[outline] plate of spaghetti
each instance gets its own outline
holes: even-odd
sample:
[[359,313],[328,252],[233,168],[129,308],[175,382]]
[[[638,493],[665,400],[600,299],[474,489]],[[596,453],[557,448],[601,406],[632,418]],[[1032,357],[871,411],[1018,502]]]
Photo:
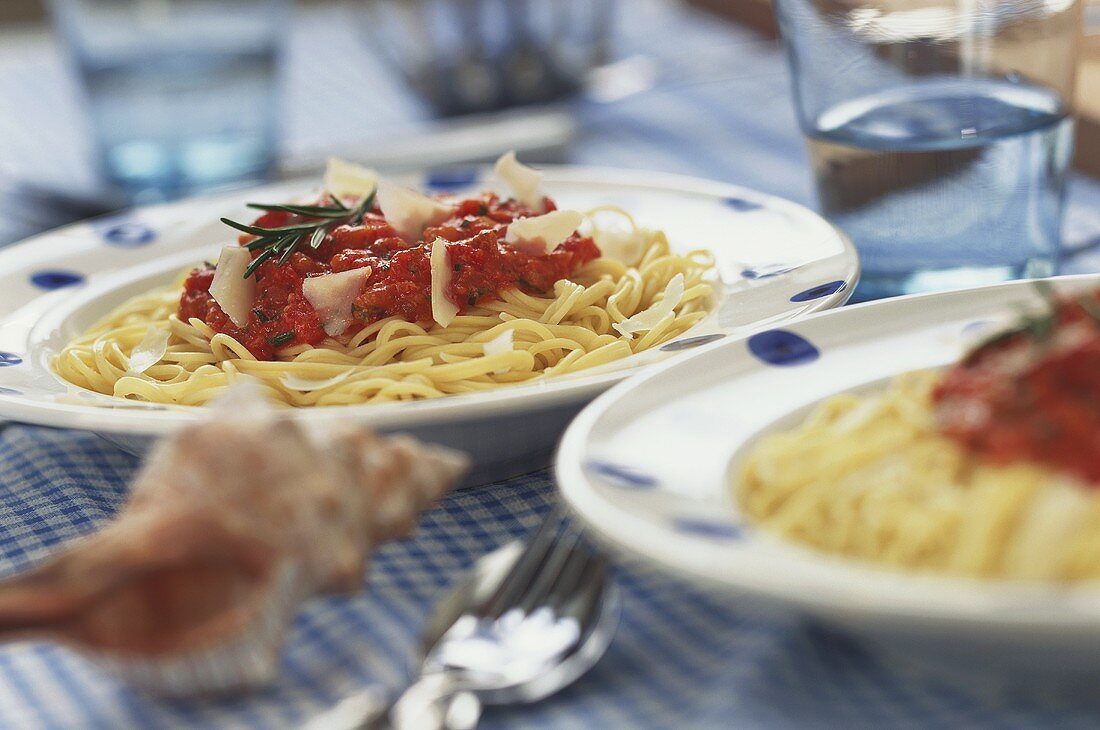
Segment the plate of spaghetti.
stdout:
[[844,308],[707,346],[688,357],[656,367],[604,394],[580,414],[564,435],[556,469],[565,498],[595,533],[633,557],[739,596],[745,603],[809,615],[870,640],[890,654],[965,670],[1059,673],[1100,672],[1100,341],[1100,278],[1067,277],[938,294],[913,296]]
[[148,208],[46,234],[0,253],[4,273],[0,294],[0,415],[17,421],[93,429],[132,451],[187,419],[240,378],[255,381],[268,399],[306,420],[357,417],[380,429],[404,429],[473,452],[483,478],[539,465],[568,419],[586,400],[638,368],[764,322],[781,320],[844,303],[858,276],[858,260],[849,242],[829,224],[797,205],[722,184],[671,176],[574,168],[533,169],[509,153],[490,168],[446,170],[391,179],[354,164],[333,159],[321,181],[290,184],[223,197]]

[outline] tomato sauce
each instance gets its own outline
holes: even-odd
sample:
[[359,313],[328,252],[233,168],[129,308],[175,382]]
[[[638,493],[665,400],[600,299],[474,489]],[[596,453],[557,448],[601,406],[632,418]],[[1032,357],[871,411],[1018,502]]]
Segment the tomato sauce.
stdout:
[[[981,346],[948,371],[932,395],[941,431],[968,449],[1000,465],[1022,460],[1042,463],[1095,485],[1100,484],[1100,323],[1077,301],[1058,301],[1049,320],[1033,320],[1033,326]],[[1100,294],[1090,295],[1084,304],[1100,312]]]
[[[551,253],[533,257],[502,242],[508,226],[513,220],[541,214],[513,200],[503,200],[491,192],[458,202],[453,216],[439,225],[427,228],[419,241],[409,243],[398,236],[376,207],[365,214],[361,223],[332,227],[316,250],[303,243],[282,267],[272,258],[256,269],[256,299],[245,327],[237,327],[208,293],[215,269],[210,263],[191,272],[185,283],[178,311],[180,319],[198,318],[217,331],[236,338],[258,359],[271,360],[278,349],[299,344],[317,345],[326,338],[318,316],[302,293],[302,283],[307,277],[371,266],[372,272],[353,306],[354,323],[343,335],[348,336],[371,323],[394,315],[411,322],[431,323],[431,243],[440,237],[446,241],[452,278],[445,294],[462,312],[474,306],[499,299],[502,293],[513,288],[535,296],[551,292],[556,281],[570,277],[577,269],[601,255],[591,238],[574,233]],[[267,228],[289,225],[311,219],[281,211],[262,214],[252,225]],[[551,199],[545,199],[545,213],[556,209]],[[240,244],[254,239],[250,235],[241,235]]]

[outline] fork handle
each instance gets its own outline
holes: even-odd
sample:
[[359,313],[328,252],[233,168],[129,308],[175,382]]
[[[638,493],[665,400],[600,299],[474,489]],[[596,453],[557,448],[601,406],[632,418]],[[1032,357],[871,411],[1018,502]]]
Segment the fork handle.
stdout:
[[437,673],[421,676],[394,700],[387,713],[392,730],[474,730],[482,713],[480,702],[474,694],[461,688],[452,675],[445,673]]
[[473,693],[462,690],[451,676],[443,673],[421,676],[401,693],[386,701],[374,691],[348,698],[308,727],[344,730],[471,730],[477,726],[482,706]]

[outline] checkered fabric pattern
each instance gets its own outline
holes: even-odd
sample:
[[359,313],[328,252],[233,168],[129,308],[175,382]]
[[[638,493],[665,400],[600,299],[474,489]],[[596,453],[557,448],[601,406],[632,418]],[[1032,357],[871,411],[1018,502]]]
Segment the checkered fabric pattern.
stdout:
[[[616,578],[623,592],[623,621],[608,654],[583,680],[547,701],[530,707],[489,708],[481,727],[522,729],[611,728],[663,729],[827,727],[907,728],[950,727],[1087,728],[1100,722],[1096,698],[1053,697],[948,680],[887,664],[848,639],[810,624],[740,615],[734,602],[628,566],[619,566]],[[458,493],[427,514],[413,538],[383,548],[369,573],[367,590],[355,596],[315,600],[299,616],[284,652],[279,683],[260,693],[223,699],[165,701],[136,693],[69,650],[47,644],[21,643],[0,648],[0,728],[296,727],[365,685],[397,686],[406,678],[420,627],[437,595],[481,554],[534,528],[555,497],[549,474],[537,473]],[[0,433],[0,571],[6,573],[25,565],[51,547],[90,530],[119,507],[138,463],[90,434],[12,426]]]
[[[575,728],[666,729],[829,727],[922,727],[1091,728],[1100,725],[1100,701],[1093,687],[1079,694],[987,686],[974,677],[962,682],[887,663],[846,638],[805,622],[744,615],[732,601],[626,565],[616,575],[624,597],[623,623],[606,657],[579,683],[535,707],[488,709],[482,727],[552,730]],[[364,686],[401,684],[433,597],[482,554],[534,527],[555,497],[551,476],[542,472],[454,494],[425,517],[414,538],[387,546],[376,558],[363,594],[315,601],[299,616],[285,650],[278,684],[256,695],[198,701],[163,701],[136,693],[68,650],[45,644],[17,644],[0,647],[0,728],[295,727]],[[785,70],[778,46],[665,0],[622,1],[619,52],[656,53],[680,64],[693,60],[707,83],[674,83],[616,104],[581,103],[576,110],[580,132],[571,156],[580,163],[667,170],[728,180],[812,205],[809,171],[787,94]],[[11,426],[0,432],[0,573],[16,571],[53,546],[90,530],[118,509],[138,462],[90,434]],[[287,143],[292,150],[360,145],[378,126],[418,112],[415,104],[396,98],[384,103],[370,94],[401,93],[394,87],[372,85],[385,71],[367,56],[354,27],[329,8],[301,17],[291,40]],[[0,46],[0,110],[19,108],[19,115],[0,113],[0,157],[12,170],[48,182],[85,178],[90,170],[86,145],[69,125],[76,116],[72,86],[52,45],[29,42]],[[1065,237],[1074,254],[1067,271],[1100,269],[1100,256],[1090,251],[1100,238],[1100,184],[1078,177],[1071,184]],[[315,98],[311,80],[333,67],[348,75],[338,97]]]

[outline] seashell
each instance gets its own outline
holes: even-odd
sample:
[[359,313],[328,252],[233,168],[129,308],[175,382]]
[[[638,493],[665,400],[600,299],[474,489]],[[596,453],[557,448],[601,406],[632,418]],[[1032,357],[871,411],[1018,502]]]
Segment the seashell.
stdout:
[[0,639],[37,638],[63,642],[141,687],[170,695],[228,691],[262,684],[276,677],[279,651],[291,621],[303,602],[314,596],[359,590],[373,550],[382,542],[409,534],[422,511],[436,502],[467,469],[464,455],[403,436],[382,437],[351,421],[331,426],[301,423],[268,405],[255,385],[241,383],[211,407],[209,416],[158,443],[136,478],[130,498],[115,519],[90,535],[74,541],[33,569],[0,582]]

